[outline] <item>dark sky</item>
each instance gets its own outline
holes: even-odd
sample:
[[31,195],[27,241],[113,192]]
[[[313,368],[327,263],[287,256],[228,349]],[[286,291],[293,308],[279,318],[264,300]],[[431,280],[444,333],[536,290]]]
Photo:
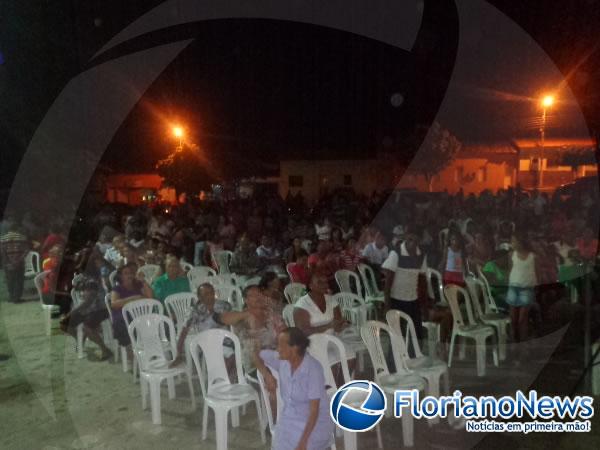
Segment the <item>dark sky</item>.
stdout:
[[[456,56],[458,29],[456,9],[453,1],[425,1],[423,24],[411,53],[364,38],[313,26],[261,20],[227,20],[181,26],[143,36],[109,53],[107,58],[179,39],[195,38],[194,42],[172,63],[146,93],[116,135],[105,156],[105,163],[118,169],[150,168],[155,160],[166,155],[173,144],[164,131],[171,120],[180,120],[192,133],[191,139],[203,148],[233,160],[251,156],[272,164],[280,157],[368,157],[365,153],[396,148],[392,143],[405,137],[418,123],[429,124],[442,102]],[[69,79],[87,67],[91,56],[117,32],[161,1],[111,0],[28,2],[6,0],[0,6],[0,50],[4,59],[0,69],[0,119],[1,185],[7,188],[21,156],[44,113]],[[491,2],[529,33],[553,59],[565,75],[580,62],[576,76],[569,78],[569,86],[573,89],[591,127],[596,129],[599,122],[597,89],[600,85],[599,53],[590,53],[600,36],[597,25],[599,2],[591,0],[521,2],[496,0]],[[390,95],[401,91],[405,100],[400,108],[390,106]],[[477,134],[468,137],[469,129],[461,131],[463,139],[481,139]]]

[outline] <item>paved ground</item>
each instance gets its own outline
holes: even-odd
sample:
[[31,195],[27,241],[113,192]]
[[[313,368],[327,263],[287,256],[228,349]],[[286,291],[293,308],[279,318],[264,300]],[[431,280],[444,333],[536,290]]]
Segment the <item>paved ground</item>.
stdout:
[[[132,382],[131,373],[123,373],[119,364],[95,361],[93,344],[89,344],[85,359],[77,360],[73,338],[63,336],[55,327],[51,337],[44,336],[39,305],[34,301],[16,305],[6,303],[4,285],[0,283],[0,354],[8,355],[9,359],[0,363],[0,449],[134,449],[215,448],[212,417],[209,421],[209,434],[206,441],[200,440],[201,408],[192,413],[186,383],[177,386],[177,399],[169,400],[163,390],[162,426],[152,426],[150,412],[141,410],[139,385]],[[571,393],[581,373],[580,361],[581,349],[571,343],[577,340],[579,327],[575,326],[563,337],[561,331],[537,342],[525,362],[518,366],[508,361],[499,368],[490,368],[485,378],[474,377],[473,355],[468,355],[467,361],[457,361],[451,372],[451,388],[472,394],[514,394],[515,388],[525,389],[532,386],[545,393],[564,394]],[[452,430],[445,422],[430,428],[423,420],[415,425],[415,448],[540,448],[600,448],[600,419],[595,419],[590,434],[574,434],[484,435]],[[230,429],[229,440],[231,449],[267,449],[270,443],[261,444],[255,410],[249,408],[238,429]],[[403,447],[400,421],[388,419],[381,422],[385,449]],[[375,433],[359,435],[359,448],[376,448]],[[546,364],[554,347],[560,340],[560,348]],[[337,447],[342,450],[343,442],[338,439]]]

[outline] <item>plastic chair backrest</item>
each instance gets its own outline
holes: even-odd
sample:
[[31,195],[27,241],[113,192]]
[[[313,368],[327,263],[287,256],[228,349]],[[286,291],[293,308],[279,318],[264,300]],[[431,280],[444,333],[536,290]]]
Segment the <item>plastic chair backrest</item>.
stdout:
[[255,276],[257,277],[248,278],[250,279],[246,280],[244,287],[245,288],[250,286],[259,285],[261,278],[260,276]]
[[164,368],[164,365],[170,361],[165,354],[164,344],[165,340],[165,333],[172,338],[169,341],[170,350],[173,358],[177,358],[177,351],[174,337],[176,336],[174,324],[170,318],[160,314],[147,314],[135,318],[128,326],[128,331],[134,352],[138,356],[141,371],[146,371],[150,369],[157,363]]
[[286,266],[286,271],[290,280],[293,282],[293,276],[291,272],[290,268],[294,266],[297,263],[291,262],[293,263],[288,263]]
[[180,263],[182,270],[184,270],[186,273],[190,271],[194,266],[191,264],[185,261],[181,260]]
[[[440,272],[436,270],[431,268],[427,268],[426,277],[427,282],[428,296],[432,299],[439,301],[442,304],[446,304],[445,299],[443,291],[443,278]],[[436,298],[436,294],[440,298]]]
[[[223,349],[223,345],[226,339],[232,340],[234,347],[234,352],[237,380],[237,384],[247,385],[246,377],[244,377],[241,358],[241,348],[239,340],[236,335],[229,331],[221,329],[210,329],[202,332],[192,338],[188,344],[190,352],[200,380],[203,396],[210,395],[213,387],[232,384],[230,379],[225,360]],[[206,368],[206,379],[204,379],[204,375],[201,364],[199,349],[202,353]]]
[[179,332],[189,313],[193,307],[198,301],[197,295],[193,293],[176,293],[168,296],[165,300],[165,305],[170,318],[176,325]]
[[226,284],[237,285],[238,279],[236,275],[232,273],[228,273],[224,274],[219,274],[214,277],[211,277],[222,284]]
[[310,345],[307,352],[317,360],[318,360],[323,368],[327,390],[329,394],[333,394],[339,386],[337,385],[331,362],[329,358],[329,349],[332,348],[338,355],[342,370],[343,378],[343,385],[351,380],[350,373],[347,361],[347,357],[344,345],[340,339],[333,335],[322,333],[317,333],[310,336]]
[[441,249],[444,249],[447,245],[447,239],[449,232],[449,228],[445,228],[439,231],[438,235],[439,245]]
[[[410,344],[412,344],[414,349],[415,357],[419,358],[423,356],[417,336],[413,320],[410,316],[402,311],[391,309],[386,314],[386,320],[388,325],[398,338],[399,343],[398,347],[401,355],[404,360],[410,359],[408,349]],[[404,327],[405,331],[401,332]]]
[[25,276],[32,276],[40,273],[40,257],[39,252],[31,251],[27,253],[24,261],[25,265]]
[[115,287],[117,283],[116,282],[117,270],[115,270],[110,273],[109,278],[110,287],[113,288]]
[[146,282],[151,285],[153,281],[157,278],[161,271],[161,266],[154,264],[146,264],[138,268],[138,273],[142,273],[144,276]]
[[261,373],[257,370],[257,377],[263,400],[268,421],[269,429],[272,436],[274,436],[276,423],[275,420],[277,417],[281,417],[281,413],[283,409],[283,404],[280,392],[279,379],[278,372],[269,366],[267,366],[277,383],[276,393],[277,415],[274,417],[271,405],[269,392],[267,390],[265,385],[264,378]]
[[478,271],[479,280],[483,283],[484,289],[484,296],[486,300],[486,310],[489,304],[489,309],[493,312],[498,312],[499,310],[496,303],[491,291],[491,288],[487,279],[480,267]]
[[339,287],[341,292],[348,292],[356,294],[362,297],[361,283],[359,276],[355,272],[348,270],[343,269],[335,272],[335,279]]
[[[485,303],[484,290],[483,283],[475,277],[471,276],[466,276],[465,281],[470,296],[471,302],[474,307],[474,311],[476,315],[476,317],[481,318],[486,312],[487,314]],[[484,306],[482,309],[481,302],[482,298],[484,302]]]
[[[444,287],[444,294],[449,304],[453,318],[454,324],[459,326],[474,325],[476,324],[469,295],[466,289],[454,284],[449,284]],[[459,293],[462,297],[467,311],[467,321],[465,321],[459,303]]]
[[377,321],[367,321],[360,329],[360,333],[370,356],[372,363],[376,380],[381,376],[390,374],[381,341],[381,337],[382,331],[387,332],[390,337],[390,341],[394,351],[397,344],[395,341],[393,332],[388,325]]
[[164,307],[158,300],[146,298],[132,301],[124,305],[122,309],[122,314],[127,326],[135,319],[144,315],[155,314],[164,315]]
[[230,266],[233,254],[233,252],[225,250],[215,252],[212,256],[214,264],[218,268],[219,274],[225,274],[230,273]]
[[111,294],[109,293],[107,293],[104,298],[105,305],[108,311],[109,316],[111,324],[112,324],[113,321],[111,303]]
[[219,300],[225,301],[231,304],[233,311],[242,311],[244,307],[244,301],[241,289],[233,284],[213,284],[215,292],[216,299]]
[[293,304],[306,292],[306,288],[305,284],[292,282],[286,285],[284,289],[284,296],[289,304]]
[[289,305],[285,305],[282,311],[282,316],[284,320],[284,321],[288,327],[294,327],[295,325],[294,318],[294,314],[295,308],[293,304],[287,304]]
[[46,278],[50,273],[50,271],[45,271],[36,275],[34,279],[34,284],[38,293],[39,299],[41,304],[44,305],[42,292],[44,283]]
[[361,277],[367,295],[372,297],[376,296],[381,293],[378,288],[376,279],[375,274],[373,270],[369,265],[362,263],[358,265],[358,270]]
[[345,320],[352,322],[354,317],[353,318],[352,310],[356,308],[360,308],[359,323],[353,323],[354,325],[359,326],[366,321],[366,305],[364,300],[359,296],[353,293],[347,292],[341,292],[333,295],[333,298],[336,302]]

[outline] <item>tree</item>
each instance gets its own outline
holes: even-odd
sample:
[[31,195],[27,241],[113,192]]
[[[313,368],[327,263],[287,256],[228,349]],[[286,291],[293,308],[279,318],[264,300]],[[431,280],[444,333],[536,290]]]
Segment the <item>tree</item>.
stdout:
[[191,196],[195,196],[204,190],[209,190],[213,184],[219,181],[220,177],[216,174],[217,172],[210,162],[205,160],[198,148],[185,147],[174,152],[164,159],[159,161],[156,166],[159,175],[164,178],[164,185],[175,189],[178,198],[180,193],[185,193]]
[[[432,192],[432,185],[433,177],[451,164],[462,145],[460,141],[446,129],[443,128],[438,122],[434,122],[423,139],[422,133],[416,132],[410,139],[408,145],[412,147],[415,155],[408,168],[408,172],[414,172],[424,177],[427,182],[428,190]],[[422,141],[421,146],[417,144]]]
[[561,155],[559,163],[562,165],[571,167],[572,171],[576,172],[579,167],[585,165],[589,165],[596,164],[596,160],[595,155],[593,150],[589,148],[579,148],[566,152]]

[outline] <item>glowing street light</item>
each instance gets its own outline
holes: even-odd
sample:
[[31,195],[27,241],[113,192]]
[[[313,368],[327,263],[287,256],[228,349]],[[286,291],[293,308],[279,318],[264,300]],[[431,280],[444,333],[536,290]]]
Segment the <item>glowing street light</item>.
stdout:
[[177,149],[177,150],[181,150],[182,148],[183,138],[185,134],[185,133],[184,129],[180,126],[175,126],[172,128],[172,132],[175,137],[179,139],[179,145]]
[[545,131],[546,121],[547,109],[553,106],[555,99],[553,95],[549,94],[543,96],[540,102],[543,111],[542,116],[542,120],[540,130],[541,139],[540,164],[539,184],[539,188],[543,188],[544,162]]

